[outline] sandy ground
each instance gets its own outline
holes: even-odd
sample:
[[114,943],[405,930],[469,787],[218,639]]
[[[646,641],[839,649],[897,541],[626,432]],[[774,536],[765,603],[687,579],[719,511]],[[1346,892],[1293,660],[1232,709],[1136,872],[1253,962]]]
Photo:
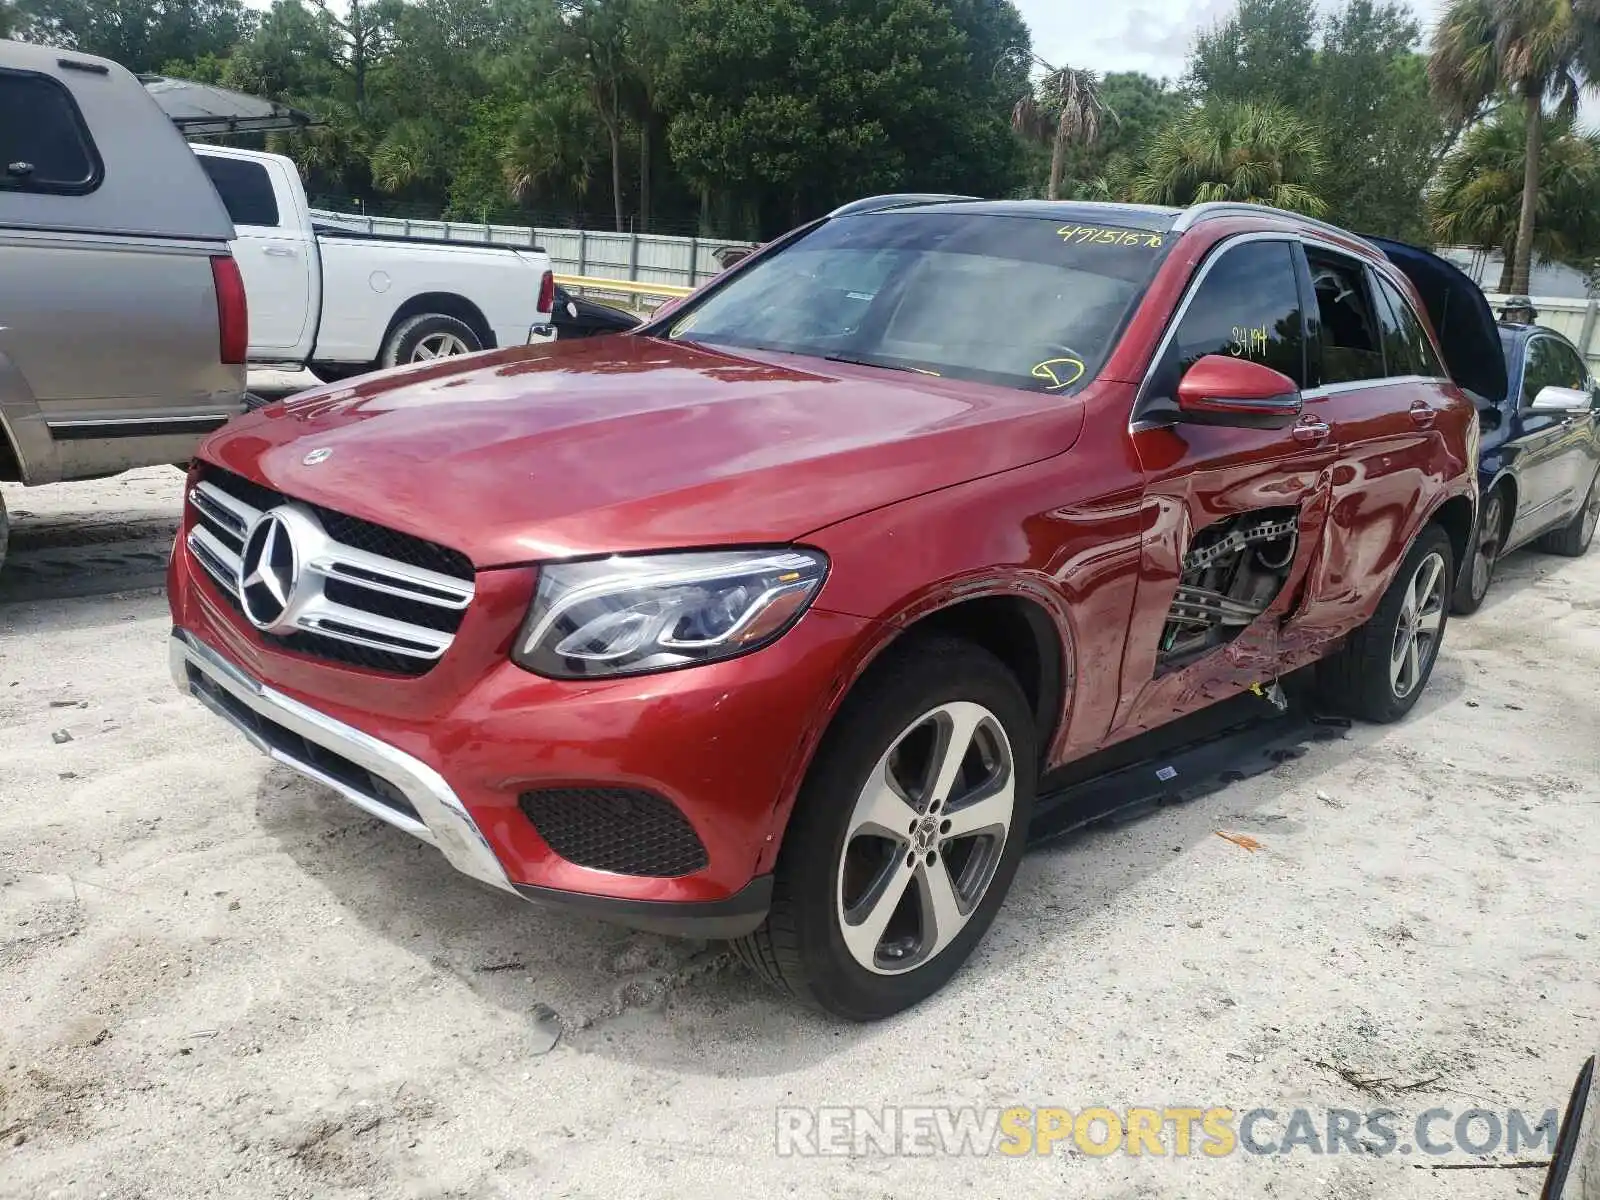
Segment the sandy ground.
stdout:
[[[1599,784],[1600,553],[1578,562],[1517,554],[1481,614],[1450,626],[1444,655],[1418,712],[1394,729],[1365,728],[1214,796],[1031,854],[989,939],[951,987],[915,1012],[871,1028],[845,1027],[796,1010],[747,977],[718,946],[677,943],[530,907],[452,873],[437,854],[265,761],[167,681],[166,608],[158,591],[0,605],[0,1195],[83,1197],[895,1196],[1276,1197],[1512,1197],[1538,1194],[1539,1170],[1427,1170],[1404,1156],[1091,1157],[1062,1147],[1051,1157],[777,1156],[777,1106],[1201,1105],[1461,1111],[1559,1108],[1581,1059],[1600,1039],[1600,788]],[[25,535],[115,509],[155,521],[176,517],[177,473],[159,471],[82,487],[6,493]],[[1216,833],[1254,837],[1253,853]]]

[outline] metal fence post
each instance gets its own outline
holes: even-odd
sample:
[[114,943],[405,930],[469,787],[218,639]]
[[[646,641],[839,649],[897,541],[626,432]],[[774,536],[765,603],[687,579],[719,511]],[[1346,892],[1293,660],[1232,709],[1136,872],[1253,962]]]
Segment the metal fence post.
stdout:
[[640,238],[639,233],[635,232],[630,235],[630,249],[628,281],[638,281],[638,265]]
[[1592,297],[1588,302],[1578,345],[1586,357],[1597,356],[1596,352],[1597,348],[1592,345],[1592,336],[1596,325],[1597,317],[1600,313],[1600,301]]
[[586,232],[580,230],[578,236],[578,267],[577,274],[581,277],[586,274],[587,261],[586,252]]
[[689,285],[692,288],[698,285],[698,262],[699,240],[697,236],[690,239],[690,252]]

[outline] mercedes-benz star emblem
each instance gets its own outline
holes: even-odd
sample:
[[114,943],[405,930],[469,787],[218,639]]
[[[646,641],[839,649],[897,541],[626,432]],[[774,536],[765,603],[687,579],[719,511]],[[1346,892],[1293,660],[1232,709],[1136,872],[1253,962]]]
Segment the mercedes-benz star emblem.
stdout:
[[330,447],[321,447],[308,452],[302,459],[303,465],[314,466],[326,461],[334,453]]
[[273,629],[283,618],[290,605],[299,576],[300,565],[288,522],[280,510],[273,510],[262,515],[251,527],[242,549],[240,599],[245,615],[256,627],[265,631]]

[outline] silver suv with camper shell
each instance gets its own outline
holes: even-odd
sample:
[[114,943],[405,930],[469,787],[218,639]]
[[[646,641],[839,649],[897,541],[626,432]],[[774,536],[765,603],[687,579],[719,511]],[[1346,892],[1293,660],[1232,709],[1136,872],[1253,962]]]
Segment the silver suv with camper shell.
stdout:
[[[244,288],[228,245],[235,232],[224,206],[188,144],[134,74],[100,57],[0,40],[0,480],[34,485],[107,476],[137,467],[187,462],[199,438],[244,409],[248,324]],[[0,564],[4,558],[9,525],[0,499]]]

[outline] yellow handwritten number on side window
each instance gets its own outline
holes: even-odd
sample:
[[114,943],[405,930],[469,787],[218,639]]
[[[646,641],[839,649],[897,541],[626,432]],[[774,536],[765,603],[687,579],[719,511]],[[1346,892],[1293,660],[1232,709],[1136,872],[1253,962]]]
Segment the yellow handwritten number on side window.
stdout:
[[1046,382],[1045,390],[1059,390],[1070,386],[1078,381],[1085,371],[1084,363],[1075,358],[1065,357],[1043,361],[1033,366],[1030,373],[1032,377]]

